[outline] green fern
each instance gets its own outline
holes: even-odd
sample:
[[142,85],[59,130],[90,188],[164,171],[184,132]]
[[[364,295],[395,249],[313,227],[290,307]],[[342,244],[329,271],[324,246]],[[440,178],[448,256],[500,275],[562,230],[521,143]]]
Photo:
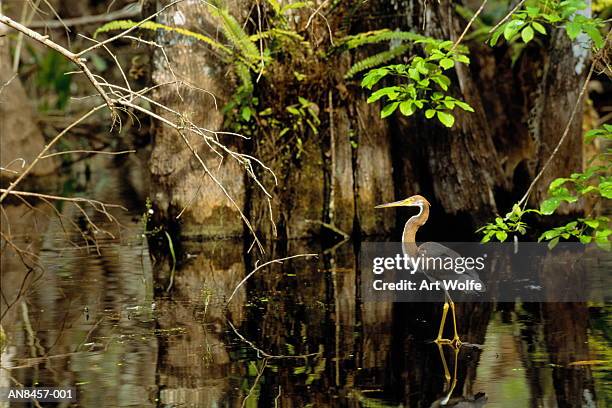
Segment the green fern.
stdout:
[[409,50],[413,46],[410,44],[404,44],[396,47],[390,50],[379,53],[371,56],[360,61],[353,65],[345,75],[345,78],[348,79],[352,78],[357,73],[370,69],[387,62],[403,54]]
[[383,29],[374,31],[366,32],[344,37],[338,41],[340,46],[345,46],[349,49],[353,49],[364,45],[384,42],[389,41],[413,41],[422,40],[428,37],[426,37],[412,32],[398,31],[392,31],[388,29]]
[[239,50],[241,56],[246,60],[247,60],[252,69],[259,63],[266,61],[266,57],[261,55],[260,51],[254,42],[250,38],[247,32],[242,27],[234,17],[230,15],[229,10],[211,7],[209,9],[211,14],[220,20],[222,30],[227,39]]
[[312,6],[312,2],[307,1],[305,2],[296,2],[288,4],[282,7],[280,14],[285,14],[287,11],[292,10],[296,10]]
[[[174,27],[150,21],[146,21],[137,27],[140,29],[155,31],[159,29],[169,32],[175,32],[182,35],[196,39],[205,43],[216,49],[226,53],[228,56],[233,54],[229,48],[205,35],[181,28]],[[131,20],[115,20],[107,23],[97,29],[92,37],[96,38],[98,34],[119,30],[126,30],[135,27],[138,23]]]
[[236,93],[237,94],[243,94],[248,95],[252,94],[254,90],[254,86],[249,68],[249,67],[242,63],[239,62],[235,64],[235,71],[241,83],[241,84]]
[[303,37],[295,32],[295,31],[279,29],[277,28],[272,28],[272,29],[260,32],[249,37],[250,41],[255,42],[261,39],[270,39],[282,37],[297,41],[304,41]]

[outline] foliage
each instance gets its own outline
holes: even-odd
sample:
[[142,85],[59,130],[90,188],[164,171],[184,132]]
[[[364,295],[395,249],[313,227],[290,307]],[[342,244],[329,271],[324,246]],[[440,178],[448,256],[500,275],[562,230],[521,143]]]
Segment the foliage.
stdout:
[[341,38],[337,47],[331,50],[332,52],[338,49],[354,49],[366,45],[382,43],[389,43],[389,49],[370,56],[353,64],[345,75],[346,80],[354,77],[356,74],[383,64],[390,61],[395,58],[404,54],[412,48],[412,43],[416,41],[427,39],[428,38],[412,32],[398,31],[392,31],[388,29],[382,29],[348,36]]
[[484,235],[481,242],[485,243],[490,241],[494,238],[501,242],[505,242],[510,234],[519,234],[524,235],[528,226],[522,219],[523,215],[531,212],[534,213],[539,213],[538,210],[531,209],[525,210],[521,209],[518,204],[514,204],[512,209],[504,218],[496,217],[494,223],[490,223],[478,229],[477,232],[480,232]]
[[576,39],[580,34],[584,34],[591,38],[597,50],[605,44],[599,29],[605,24],[602,20],[597,18],[589,18],[576,12],[586,9],[586,3],[581,0],[535,0],[526,2],[524,6],[512,14],[511,18],[506,22],[500,25],[493,33],[490,40],[492,46],[496,45],[502,34],[506,41],[513,42],[519,39],[526,44],[535,38],[536,34],[545,35],[554,27],[563,27],[571,40]]
[[390,61],[395,58],[402,55],[408,51],[411,47],[411,45],[400,45],[390,49],[390,50],[375,54],[364,59],[352,65],[345,75],[345,79],[349,79],[356,75],[356,74],[383,64]]
[[465,54],[465,47],[455,47],[452,41],[444,41],[431,38],[424,38],[414,42],[423,45],[425,57],[417,56],[411,57],[408,64],[396,64],[370,70],[363,79],[361,86],[371,90],[379,81],[388,76],[396,76],[403,82],[398,85],[386,86],[372,93],[368,99],[368,104],[383,98],[387,98],[381,113],[382,119],[390,115],[399,108],[400,112],[406,116],[410,116],[419,110],[423,110],[427,119],[435,117],[446,127],[451,127],[455,121],[452,111],[457,107],[473,113],[473,108],[465,102],[446,94],[451,82],[445,71],[454,67],[456,63],[469,63],[469,59]]
[[338,41],[338,47],[345,47],[348,49],[354,49],[365,45],[386,42],[402,42],[407,41],[412,42],[428,38],[426,37],[412,32],[398,31],[394,31],[387,29],[382,29],[380,30],[370,31],[344,37]]
[[35,80],[38,90],[43,91],[50,91],[54,98],[43,97],[39,98],[39,109],[46,110],[51,108],[60,109],[60,110],[65,108],[70,98],[70,90],[72,82],[72,76],[68,74],[72,69],[71,64],[57,52],[51,51],[41,54],[36,52],[31,48],[28,49],[33,57],[37,67]]
[[[612,179],[611,175],[612,164],[610,157],[612,153],[612,148],[607,148],[605,152],[599,154],[592,158],[588,167],[582,172],[572,174],[568,177],[554,179],[549,186],[549,197],[542,202],[539,209],[521,209],[518,204],[514,205],[512,211],[506,214],[505,218],[497,217],[494,223],[489,223],[476,231],[484,234],[481,242],[487,242],[494,238],[501,242],[505,241],[510,233],[525,235],[527,224],[522,220],[523,214],[532,213],[544,216],[552,215],[562,203],[573,203],[584,197],[601,201],[612,199]],[[576,239],[583,243],[595,242],[599,246],[606,249],[611,249],[610,238],[612,231],[609,218],[604,216],[580,218],[573,220],[562,226],[551,229],[541,234],[538,241],[549,241],[549,247],[553,247],[562,239]],[[598,138],[607,142],[612,141],[612,125],[605,124],[600,128],[591,130],[585,134],[585,143],[591,143]]]
[[278,136],[281,137],[290,130],[295,131],[297,151],[296,158],[299,158],[303,151],[303,143],[302,139],[299,135],[304,134],[306,130],[306,125],[311,130],[313,134],[317,134],[320,123],[320,120],[318,116],[319,109],[316,104],[302,97],[298,97],[299,103],[291,105],[286,107],[286,111],[291,115],[290,127],[284,127]]

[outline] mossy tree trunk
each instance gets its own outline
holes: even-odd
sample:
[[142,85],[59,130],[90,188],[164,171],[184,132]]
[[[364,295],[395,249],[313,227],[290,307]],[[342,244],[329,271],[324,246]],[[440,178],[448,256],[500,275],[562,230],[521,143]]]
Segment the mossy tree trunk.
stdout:
[[[180,235],[214,237],[243,235],[243,226],[238,211],[221,189],[206,172],[176,130],[161,125],[154,130],[153,147],[149,165],[152,177],[152,199],[158,213],[158,219],[180,224]],[[215,54],[203,44],[190,38],[157,29],[155,41],[164,48],[169,64],[160,49],[156,50],[154,56],[153,85],[160,85],[182,80],[190,86],[163,85],[155,91],[155,99],[160,103],[182,114],[199,127],[213,131],[222,131],[223,116],[221,111],[230,91],[225,73],[226,69]],[[215,177],[224,187],[240,208],[244,207],[244,192],[243,169],[232,159],[220,156],[209,147],[201,136],[185,132],[186,137]],[[217,30],[216,24],[211,17],[207,4],[203,2],[181,2],[158,15],[157,22],[215,36]],[[173,2],[169,0],[149,1],[144,13],[149,14]],[[233,136],[219,136],[221,140],[233,149],[240,149],[240,143]],[[176,115],[165,113],[161,109],[157,112],[172,121],[180,121]]]
[[[347,1],[321,9],[325,19],[308,9],[295,11],[290,26],[307,40],[313,52],[297,64],[289,58],[272,63],[254,87],[259,108],[270,107],[280,112],[281,122],[291,127],[296,119],[281,113],[301,97],[312,102],[321,122],[315,131],[306,126],[283,135],[280,128],[265,131],[261,122],[249,141],[236,147],[262,160],[278,176],[278,184],[263,170],[259,176],[272,195],[271,212],[264,193],[227,159],[217,174],[265,238],[302,238],[332,231],[366,235],[388,233],[394,224],[394,212],[373,210],[376,204],[415,194],[424,194],[434,204],[432,218],[422,238],[443,227],[449,239],[473,239],[473,230],[497,211],[504,211],[524,193],[533,177],[539,172],[563,133],[586,73],[585,54],[575,50],[561,31],[553,31],[539,44],[531,43],[513,66],[509,47],[469,43],[472,64],[454,69],[452,93],[474,107],[475,113],[456,112],[456,123],[450,130],[417,114],[408,120],[398,114],[382,121],[377,104],[367,104],[358,80],[345,80],[344,75],[349,67],[379,46],[354,53],[329,54],[333,42],[344,35],[384,28],[408,30],[442,39],[456,40],[468,22],[454,11],[458,3],[442,0],[439,4],[422,1],[375,1],[357,5]],[[237,212],[201,169],[175,132],[160,127],[156,132],[151,165],[154,185],[154,198],[164,217],[171,218],[189,204],[182,218],[183,234],[208,236],[241,235],[243,229]],[[202,45],[159,32],[157,40],[163,44],[179,75],[216,94],[219,105],[225,103],[234,86],[223,75],[228,68]],[[551,178],[579,169],[582,161],[580,136],[582,109],[579,105],[567,139],[531,197],[532,205],[540,201]],[[189,114],[206,128],[220,129],[223,117],[206,94],[184,89],[182,101],[171,87],[157,93],[160,101]],[[217,32],[202,5],[190,2],[163,13],[159,21],[210,34]],[[158,84],[173,78],[159,53],[155,59],[154,82]],[[246,21],[246,29],[258,30],[244,13],[249,3],[228,8],[238,21]],[[219,163],[218,157],[202,148],[212,169]],[[262,2],[262,15],[268,12]]]
[[[541,169],[560,139],[569,120],[588,69],[585,52],[573,47],[563,30],[554,30],[539,44],[533,42],[524,48],[516,64],[512,63],[512,49],[505,44],[493,48],[486,44],[469,43],[471,64],[467,67],[460,64],[455,69],[453,93],[467,101],[475,109],[474,113],[454,111],[457,120],[451,130],[419,116],[409,121],[396,116],[397,136],[394,141],[397,167],[396,186],[402,195],[410,194],[416,185],[448,214],[458,215],[469,213],[468,222],[474,226],[490,218],[492,213],[505,211],[523,195],[531,181]],[[400,8],[406,11],[406,16],[396,23],[402,28],[434,37],[456,41],[467,23],[455,12],[456,2],[445,0],[436,5],[423,1],[403,1]],[[530,205],[536,205],[544,198],[550,179],[568,174],[580,168],[582,162],[581,133],[583,104],[579,104],[566,141],[530,196]],[[405,166],[409,160],[411,168]]]

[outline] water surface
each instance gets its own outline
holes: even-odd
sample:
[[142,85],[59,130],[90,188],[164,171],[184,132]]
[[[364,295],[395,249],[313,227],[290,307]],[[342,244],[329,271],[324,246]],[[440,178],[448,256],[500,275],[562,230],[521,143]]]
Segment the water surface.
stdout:
[[[11,220],[11,237],[37,255],[38,268],[26,269],[11,249],[3,246],[2,301],[2,325],[8,337],[0,371],[0,385],[49,386],[77,386],[78,401],[70,406],[95,407],[424,407],[436,406],[486,407],[609,407],[612,393],[610,354],[610,305],[578,303],[523,304],[458,304],[459,332],[465,341],[479,346],[462,348],[457,354],[451,347],[440,348],[431,342],[436,334],[442,305],[361,303],[354,243],[348,242],[334,248],[322,248],[318,242],[292,242],[267,254],[267,260],[310,251],[320,255],[315,259],[297,259],[260,269],[226,302],[238,284],[255,267],[253,256],[245,254],[244,243],[232,241],[187,242],[173,249],[183,254],[173,273],[170,251],[150,257],[140,217],[144,209],[112,174],[96,182],[96,199],[125,204],[131,211],[113,211],[121,227],[96,211],[85,212],[98,227],[113,235],[93,230],[82,236],[73,224],[84,225],[84,214],[70,204],[57,207],[63,218],[58,219],[47,206],[7,205]],[[167,237],[158,236],[161,248]]]

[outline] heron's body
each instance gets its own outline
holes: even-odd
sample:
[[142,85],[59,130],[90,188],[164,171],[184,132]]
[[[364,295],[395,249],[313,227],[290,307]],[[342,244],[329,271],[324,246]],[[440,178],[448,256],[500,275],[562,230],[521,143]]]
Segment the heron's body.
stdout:
[[[405,224],[402,236],[402,249],[404,254],[413,257],[423,256],[433,258],[460,258],[459,254],[451,249],[435,242],[426,242],[418,247],[416,237],[417,230],[426,223],[429,216],[430,203],[423,197],[419,195],[415,195],[406,199],[377,206],[376,208],[381,208],[407,206],[414,206],[419,207],[419,213],[411,217]],[[434,341],[437,345],[442,359],[448,390],[442,399],[436,402],[441,406],[446,406],[449,402],[457,382],[457,360],[459,349],[462,344],[457,331],[455,306],[448,292],[444,290],[445,301],[437,337]],[[437,270],[426,269],[428,270],[419,270],[432,282],[448,280],[475,280],[481,283],[475,270],[466,270],[460,274],[452,270],[441,269]],[[454,373],[451,377],[442,349],[442,345],[448,345],[454,348]],[[446,339],[442,337],[449,307],[451,311],[453,323],[454,335],[452,339]],[[473,401],[463,400],[458,400],[456,406],[479,407],[486,402],[486,397],[482,399],[477,399]]]
[[[377,206],[376,208],[398,207],[405,206],[415,206],[419,208],[419,213],[411,217],[405,224],[402,235],[402,247],[404,253],[412,257],[424,256],[434,258],[460,258],[461,256],[455,251],[438,243],[432,242],[426,242],[419,246],[417,245],[416,236],[418,229],[426,223],[429,217],[430,209],[430,203],[423,197],[419,195],[415,195],[406,199]],[[456,323],[455,306],[448,292],[445,290],[445,300],[442,317],[438,334],[435,342],[439,344],[450,344],[456,347],[461,347],[461,342],[457,332]],[[471,280],[480,282],[479,278],[475,270],[466,270],[460,274],[452,270],[443,269],[435,270],[428,269],[427,271],[421,270],[431,282],[450,280],[461,280],[466,281]],[[443,331],[449,307],[451,309],[453,321],[454,335],[452,340],[442,338]]]

